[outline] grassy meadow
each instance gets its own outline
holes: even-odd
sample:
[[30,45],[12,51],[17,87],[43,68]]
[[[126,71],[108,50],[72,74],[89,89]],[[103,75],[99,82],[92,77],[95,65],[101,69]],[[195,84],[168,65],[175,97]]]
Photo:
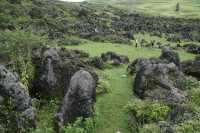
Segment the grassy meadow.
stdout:
[[[188,18],[200,18],[200,1],[198,0],[157,0],[132,0],[132,3],[131,0],[87,0],[87,1],[92,3],[96,3],[103,6],[106,5],[110,5],[114,6],[118,8],[124,9],[128,9],[131,11],[135,11],[143,13],[148,15],[152,15],[159,16],[157,15],[164,16],[168,16]],[[180,11],[176,12],[176,5],[179,1],[180,7]]]

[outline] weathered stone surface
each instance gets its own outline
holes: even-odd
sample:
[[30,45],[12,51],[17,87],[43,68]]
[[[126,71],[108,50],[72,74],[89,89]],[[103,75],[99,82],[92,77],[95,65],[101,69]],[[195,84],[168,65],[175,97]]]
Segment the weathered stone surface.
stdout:
[[198,55],[194,60],[190,60],[182,62],[181,64],[181,68],[183,72],[187,75],[193,76],[194,77],[198,79],[199,81],[200,79],[200,68],[199,70],[200,66],[200,58]]
[[38,48],[34,50],[33,49],[33,53],[32,60],[35,67],[35,77],[33,81],[32,85],[31,93],[34,95],[45,96],[49,97],[50,96],[64,96],[65,92],[66,92],[71,78],[74,73],[82,68],[89,69],[88,65],[87,64],[84,60],[85,58],[89,56],[87,53],[81,51],[75,50],[69,50],[62,48]]
[[[35,111],[32,105],[31,99],[28,92],[27,93],[27,88],[25,88],[25,86],[21,84],[17,76],[12,73],[4,67],[5,66],[0,65],[0,92],[1,100],[0,108],[1,108],[0,113],[4,114],[4,116],[6,116],[1,119],[8,120],[1,123],[0,124],[1,125],[5,125],[6,129],[7,127],[8,133],[10,130],[8,129],[12,129],[13,132],[25,132],[27,128],[30,128],[34,126],[35,115]],[[11,106],[9,107],[12,108],[12,110],[8,110],[5,112],[3,105],[7,103],[8,102],[11,104],[7,105],[5,105],[5,108],[10,108],[7,106]],[[10,116],[11,114],[15,115],[11,117]],[[8,113],[10,115],[5,115]],[[10,122],[7,123],[7,121],[10,121]]]
[[74,120],[76,117],[80,117],[80,116],[84,117],[88,117],[92,115],[93,111],[93,105],[95,101],[96,95],[96,86],[97,82],[96,81],[89,72],[83,70],[79,70],[81,71],[76,72],[71,79],[68,91],[63,99],[61,106],[60,106],[58,111],[55,116],[55,121],[57,130],[62,127],[63,127],[63,125]]
[[158,100],[162,100],[170,104],[182,103],[185,101],[186,97],[184,93],[181,89],[183,89],[184,75],[179,70],[176,66],[175,64],[171,63],[167,64],[163,63],[160,63],[156,64],[148,64],[140,68],[136,75],[134,85],[134,91],[139,97],[143,98],[147,98],[147,97]]

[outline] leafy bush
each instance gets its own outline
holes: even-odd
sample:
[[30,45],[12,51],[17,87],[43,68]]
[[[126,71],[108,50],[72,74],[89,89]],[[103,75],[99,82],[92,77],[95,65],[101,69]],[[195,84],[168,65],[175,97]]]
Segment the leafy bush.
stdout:
[[181,132],[182,133],[198,133],[200,130],[200,124],[199,120],[189,120],[187,121],[186,121],[182,123],[175,127],[177,131]]
[[125,107],[129,110],[127,111],[133,115],[131,116],[134,116],[139,124],[143,124],[151,122],[158,121],[166,119],[167,116],[170,110],[170,107],[162,103],[160,103],[156,101],[152,101],[144,100],[146,101],[139,100],[135,100],[131,102]]
[[63,131],[64,129],[64,133],[92,133],[94,131],[95,125],[95,119],[91,118],[85,118],[87,119],[79,118],[72,124],[69,124],[65,127],[64,127]]
[[108,80],[103,79],[99,79],[98,84],[96,91],[97,94],[102,94],[111,92],[110,91],[110,85]]
[[1,31],[0,34],[0,43],[1,43],[0,47],[0,51],[1,53],[5,53],[10,56],[10,57],[13,62],[11,66],[11,69],[19,74],[21,80],[27,87],[28,85],[28,83],[32,78],[34,70],[31,61],[31,50],[33,47],[40,46],[46,44],[46,40],[47,41],[45,37],[41,37],[30,32],[26,32],[21,30],[12,31],[6,30],[8,31]]
[[139,133],[160,133],[160,129],[159,126],[158,126],[155,124],[146,124],[140,128],[139,129]]

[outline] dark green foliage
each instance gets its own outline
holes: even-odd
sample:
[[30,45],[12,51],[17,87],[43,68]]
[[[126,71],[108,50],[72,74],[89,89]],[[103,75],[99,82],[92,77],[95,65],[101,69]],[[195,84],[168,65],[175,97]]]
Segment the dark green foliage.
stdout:
[[46,37],[37,36],[30,32],[21,31],[21,30],[12,31],[6,30],[8,31],[0,32],[0,44],[1,42],[0,48],[0,52],[7,53],[5,54],[9,55],[11,60],[14,61],[11,65],[12,70],[18,73],[21,79],[22,83],[24,83],[27,87],[30,79],[31,80],[33,76],[33,67],[31,61],[31,52],[32,48],[46,44]]

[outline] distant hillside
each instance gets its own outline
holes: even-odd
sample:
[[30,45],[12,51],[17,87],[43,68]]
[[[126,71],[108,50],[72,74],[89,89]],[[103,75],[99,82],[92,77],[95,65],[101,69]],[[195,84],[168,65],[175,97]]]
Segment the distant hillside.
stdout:
[[[120,8],[125,9],[129,8],[129,10],[133,10],[144,13],[154,15],[172,16],[179,17],[198,18],[196,17],[200,18],[200,1],[198,0],[157,0],[87,0],[87,1],[92,3],[96,3],[100,5],[111,5]],[[180,11],[178,12],[175,11],[176,7],[176,5],[179,1],[180,7]]]

